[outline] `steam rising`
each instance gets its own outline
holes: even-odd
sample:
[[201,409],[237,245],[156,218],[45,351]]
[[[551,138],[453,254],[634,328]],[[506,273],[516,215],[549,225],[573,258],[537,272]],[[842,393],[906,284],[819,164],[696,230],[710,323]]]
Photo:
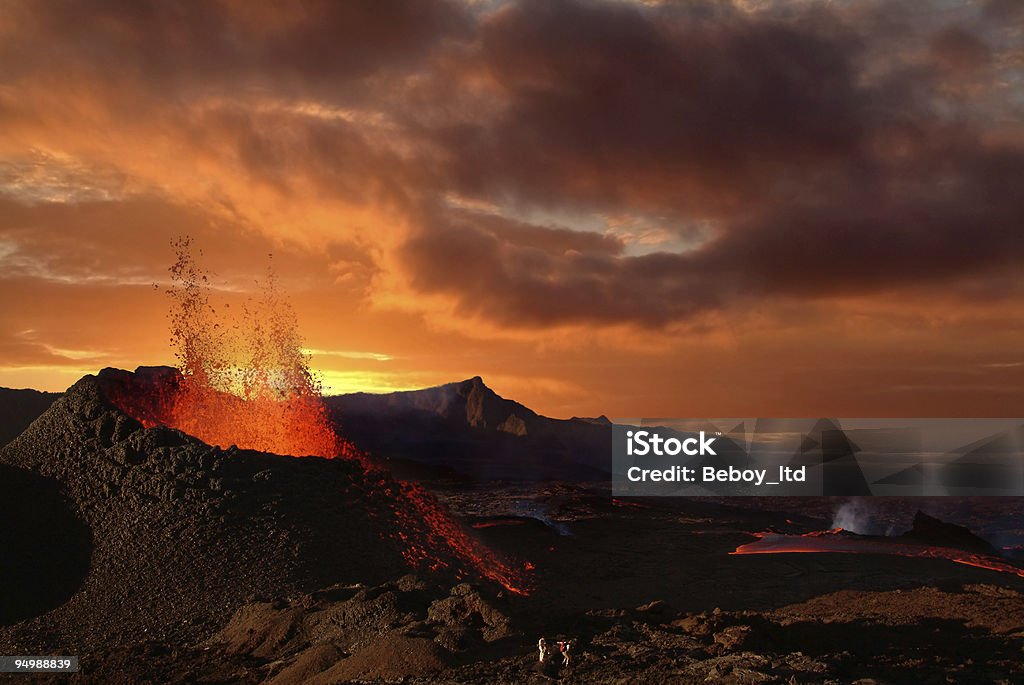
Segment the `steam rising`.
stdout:
[[890,536],[895,534],[895,526],[880,519],[875,505],[869,500],[858,498],[854,498],[842,504],[833,515],[832,529],[840,529],[862,535],[883,535]]
[[840,529],[859,534],[870,534],[871,524],[869,509],[869,505],[862,500],[855,499],[843,503],[834,514],[832,526],[833,529]]

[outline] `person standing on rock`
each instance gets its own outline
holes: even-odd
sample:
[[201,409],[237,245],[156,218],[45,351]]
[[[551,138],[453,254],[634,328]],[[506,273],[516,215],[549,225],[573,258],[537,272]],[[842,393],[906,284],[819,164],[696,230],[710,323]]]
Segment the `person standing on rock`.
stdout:
[[569,668],[571,665],[572,654],[576,641],[574,638],[566,641],[559,641],[557,645],[563,657],[562,667]]
[[559,667],[553,658],[553,651],[546,638],[542,637],[538,641],[537,645],[538,649],[538,661],[535,665],[535,671],[542,676],[549,679],[557,677]]

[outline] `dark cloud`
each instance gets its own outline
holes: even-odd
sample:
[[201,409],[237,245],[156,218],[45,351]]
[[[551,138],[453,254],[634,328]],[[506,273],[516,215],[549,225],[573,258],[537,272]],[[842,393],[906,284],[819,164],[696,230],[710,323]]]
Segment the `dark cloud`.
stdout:
[[987,16],[999,21],[1020,19],[1024,13],[1024,5],[1017,0],[989,0],[985,3],[984,10]]
[[[917,12],[917,34],[903,35],[908,54],[888,54],[893,67],[872,50],[873,15],[860,24],[839,14],[810,13],[793,22],[773,16],[725,14],[711,22],[619,3],[525,2],[504,7],[481,24],[481,57],[507,103],[497,116],[438,132],[450,154],[450,182],[470,196],[513,198],[526,205],[654,216],[682,233],[702,218],[715,226],[710,242],[679,254],[575,256],[527,254],[500,236],[433,222],[408,247],[408,263],[420,288],[455,295],[466,312],[529,326],[579,322],[662,324],[735,301],[782,294],[809,297],[871,292],[922,283],[954,294],[962,280],[987,275],[997,278],[1024,263],[1024,201],[1012,189],[1024,181],[1024,148],[986,142],[990,119],[1005,102],[993,101],[981,117],[946,98],[942,69],[976,69],[992,59],[987,43],[964,28],[931,29]],[[913,58],[915,39],[934,67]],[[477,262],[463,289],[461,264]]]
[[697,257],[710,271],[727,273],[747,284],[752,292],[792,294],[815,297],[836,294],[861,294],[909,284],[927,283],[953,293],[960,279],[979,275],[999,278],[1024,264],[1024,201],[1010,190],[1024,183],[1024,153],[975,151],[946,159],[930,158],[931,168],[915,167],[912,173],[894,174],[882,188],[843,187],[833,196],[808,199],[774,211],[746,224],[736,226]]
[[481,58],[509,104],[495,117],[448,130],[452,180],[467,191],[485,195],[510,191],[531,201],[698,211],[731,211],[768,193],[780,175],[802,177],[810,164],[816,169],[858,155],[872,112],[855,82],[855,43],[835,26],[823,26],[820,34],[775,21],[754,21],[734,15],[713,23],[660,15],[621,3],[529,2],[507,6],[484,21],[481,30]]
[[[252,193],[233,197],[222,179],[204,179],[245,231],[247,198],[293,208],[328,200],[387,209],[396,226],[358,226],[359,236],[338,220],[339,241],[359,241],[381,268],[399,269],[418,294],[446,294],[463,313],[513,326],[630,322],[659,327],[709,309],[778,296],[814,297],[879,291],[920,284],[950,292],[987,276],[999,282],[1024,262],[1019,226],[1024,218],[1024,151],[1019,123],[1020,73],[984,79],[975,75],[1013,67],[1011,39],[1022,16],[1004,1],[950,8],[949,3],[785,5],[779,11],[744,12],[726,3],[641,4],[539,0],[479,6],[441,1],[256,3],[226,1],[205,3],[14,3],[7,11],[0,55],[8,81],[25,92],[60,93],[111,129],[85,134],[114,136],[117,122],[148,132]],[[28,130],[35,118],[74,123],[75,117],[32,111],[32,97],[14,98],[0,90],[0,116]],[[620,220],[655,227],[675,239],[652,247],[600,228]]]
[[939,32],[931,39],[931,52],[941,65],[947,68],[957,70],[973,70],[989,65],[992,57],[990,48],[984,41],[969,31],[955,25]]
[[[317,0],[283,3],[237,0],[216,0],[201,3],[145,0],[102,0],[86,3],[56,0],[12,4],[7,10],[12,26],[4,52],[8,74],[31,74],[42,68],[94,69],[109,77],[134,73],[151,80],[154,88],[217,86],[233,91],[246,87],[286,88],[288,79],[300,87],[315,83],[342,85],[354,78],[366,76],[384,68],[417,63],[440,39],[468,31],[469,17],[460,3],[447,0],[356,0],[345,2]],[[38,49],[35,41],[44,41],[60,49]]]
[[487,217],[439,215],[416,237],[409,241],[400,252],[401,264],[412,274],[414,287],[427,292],[441,292],[456,297],[459,312],[512,326],[551,326],[563,324],[637,322],[650,326],[663,325],[719,304],[724,285],[716,279],[703,280],[700,273],[688,267],[690,258],[664,254],[627,258],[618,254],[622,248],[616,241],[591,233],[550,228],[497,226]]
[[965,297],[978,288],[978,277],[999,284],[998,290],[1016,294],[1008,282],[1024,262],[1024,201],[1012,189],[1024,185],[1024,154],[961,151],[962,156],[905,172],[903,187],[839,187],[835,195],[807,198],[733,225],[706,245],[685,253],[627,256],[617,252],[543,250],[514,242],[514,231],[492,232],[461,219],[431,226],[405,248],[405,265],[416,277],[414,284],[422,290],[455,295],[464,314],[486,317],[510,325],[545,326],[566,323],[614,324],[625,320],[656,327],[735,302],[749,302],[776,295],[818,298],[835,295],[866,294],[902,286],[925,284],[953,294],[963,282]]

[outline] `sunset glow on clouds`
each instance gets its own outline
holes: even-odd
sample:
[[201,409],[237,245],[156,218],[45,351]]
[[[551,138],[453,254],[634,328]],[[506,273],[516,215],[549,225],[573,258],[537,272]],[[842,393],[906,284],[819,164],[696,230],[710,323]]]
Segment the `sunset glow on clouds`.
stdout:
[[1024,6],[1010,0],[903,2],[440,2],[225,2],[7,2],[0,15],[0,385],[60,389],[97,368],[169,362],[164,299],[152,286],[166,281],[173,237],[192,235],[226,302],[242,301],[273,256],[326,385],[336,391],[405,389],[482,375],[497,391],[552,415],[1019,415],[1024,385]]

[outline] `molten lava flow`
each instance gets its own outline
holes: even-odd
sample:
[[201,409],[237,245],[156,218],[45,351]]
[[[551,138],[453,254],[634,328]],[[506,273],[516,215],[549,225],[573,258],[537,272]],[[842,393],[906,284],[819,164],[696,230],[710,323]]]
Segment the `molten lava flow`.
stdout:
[[473,529],[479,529],[495,527],[508,526],[522,525],[526,522],[521,519],[501,519],[489,521],[479,522],[472,524]]
[[386,498],[405,560],[414,568],[445,569],[459,577],[467,576],[464,566],[520,595],[528,593],[525,573],[506,565],[492,551],[467,533],[435,498],[419,485],[395,480],[355,446],[336,434],[320,395],[320,387],[303,352],[294,313],[278,293],[272,271],[268,271],[261,300],[245,304],[241,321],[228,328],[222,315],[210,304],[208,278],[192,258],[189,239],[176,242],[177,260],[170,270],[172,281],[171,340],[178,363],[178,372],[140,372],[104,389],[111,402],[149,428],[159,425],[175,428],[221,448],[232,446],[284,455],[341,458],[359,463],[376,493]]
[[420,485],[406,482],[399,482],[401,488],[399,502],[402,506],[395,506],[395,515],[401,529],[419,531],[419,538],[417,542],[409,544],[404,555],[407,561],[414,567],[426,566],[435,571],[448,565],[431,551],[440,546],[445,547],[457,557],[470,563],[481,575],[499,583],[515,594],[528,594],[528,588],[522,573],[503,564],[490,549],[466,533],[445,508]]
[[839,528],[825,531],[814,531],[801,535],[780,534],[768,531],[752,534],[758,539],[753,542],[741,545],[731,555],[794,553],[844,553],[881,554],[923,558],[943,559],[963,564],[1024,577],[1023,569],[997,557],[969,552],[952,548],[904,542],[888,538],[853,534]]

